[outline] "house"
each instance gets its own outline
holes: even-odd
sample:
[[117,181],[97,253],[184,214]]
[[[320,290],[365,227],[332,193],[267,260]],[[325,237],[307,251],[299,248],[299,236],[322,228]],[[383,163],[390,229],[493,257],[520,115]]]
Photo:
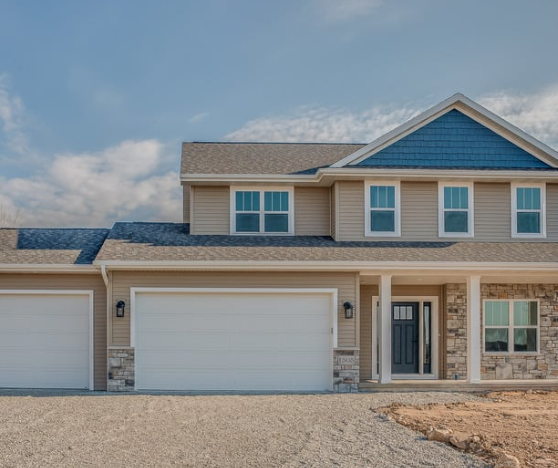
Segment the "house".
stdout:
[[0,387],[58,387],[121,390],[226,390],[285,391],[355,390],[364,380],[386,385],[395,380],[456,380],[472,385],[504,380],[513,385],[536,379],[558,381],[558,153],[459,93],[369,144],[211,143],[184,143],[182,149],[183,223],[116,223],[112,229],[0,229]]

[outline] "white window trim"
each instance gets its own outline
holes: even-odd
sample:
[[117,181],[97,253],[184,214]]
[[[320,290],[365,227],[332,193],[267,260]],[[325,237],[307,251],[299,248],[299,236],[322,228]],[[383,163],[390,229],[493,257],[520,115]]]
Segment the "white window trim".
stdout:
[[[455,238],[469,238],[474,237],[474,183],[472,182],[467,183],[455,182],[438,182],[438,237]],[[468,188],[468,232],[462,233],[450,232],[446,233],[444,230],[444,187],[464,187]],[[457,210],[449,210],[452,211],[459,211]]]
[[[281,186],[268,186],[264,187],[258,186],[230,186],[230,235],[261,236],[290,236],[294,235],[294,188],[291,186],[287,187]],[[260,210],[251,213],[259,213],[260,217],[260,232],[236,232],[236,208],[235,203],[237,191],[249,191],[260,192]],[[264,192],[280,191],[289,193],[288,229],[288,232],[264,232],[265,222],[265,214],[272,214],[275,212],[265,212]]]
[[[546,238],[546,183],[511,183],[511,229],[512,229],[511,234],[512,238]],[[517,188],[540,188],[541,207],[539,211],[541,215],[541,233],[517,233],[517,215],[518,211],[517,206]],[[524,210],[534,212],[538,210]]]
[[[540,355],[540,299],[483,299],[483,305],[482,316],[483,340],[482,349],[483,355],[490,356],[511,356],[515,355],[524,356],[533,356]],[[508,312],[509,316],[508,322],[508,326],[485,326],[485,306],[486,302],[508,302],[509,304]],[[513,305],[514,302],[537,302],[537,326],[515,326],[514,322]],[[516,328],[535,328],[537,331],[537,347],[536,351],[514,351],[514,335],[513,330]],[[492,328],[508,328],[508,352],[485,351],[486,338],[485,337],[487,328],[491,329]]]
[[[401,218],[400,185],[400,181],[373,181],[369,180],[364,182],[365,210],[365,236],[370,237],[401,237]],[[395,186],[395,200],[394,231],[386,231],[382,232],[378,231],[373,231],[370,229],[371,213],[372,208],[371,206],[370,187],[373,186]]]

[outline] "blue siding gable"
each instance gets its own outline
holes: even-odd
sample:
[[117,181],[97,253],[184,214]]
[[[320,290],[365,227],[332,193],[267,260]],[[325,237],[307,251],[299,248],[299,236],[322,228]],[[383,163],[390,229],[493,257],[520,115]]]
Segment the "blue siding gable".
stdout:
[[497,134],[483,125],[454,109],[450,111],[359,163],[358,166],[371,167],[393,167],[477,169],[553,170],[552,167]]

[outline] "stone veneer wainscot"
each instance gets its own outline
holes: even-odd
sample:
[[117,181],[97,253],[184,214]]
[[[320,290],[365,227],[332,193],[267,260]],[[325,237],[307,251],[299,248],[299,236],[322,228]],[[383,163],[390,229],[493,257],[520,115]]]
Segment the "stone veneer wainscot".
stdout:
[[338,349],[334,351],[334,391],[342,393],[349,392],[358,392],[359,376],[359,350],[348,350]]
[[108,348],[108,363],[107,367],[108,375],[108,381],[107,390],[112,392],[133,391],[135,387],[135,363],[134,359],[135,355],[133,348]]

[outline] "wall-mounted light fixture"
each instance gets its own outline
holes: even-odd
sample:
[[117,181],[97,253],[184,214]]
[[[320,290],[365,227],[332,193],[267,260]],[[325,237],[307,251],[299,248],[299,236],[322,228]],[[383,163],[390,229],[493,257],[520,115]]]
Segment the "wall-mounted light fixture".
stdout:
[[352,319],[354,315],[354,307],[352,303],[348,301],[346,301],[343,303],[343,307],[345,311],[345,318],[348,319]]
[[116,316],[120,318],[124,317],[125,313],[125,307],[126,305],[124,301],[122,300],[120,300],[116,305]]

